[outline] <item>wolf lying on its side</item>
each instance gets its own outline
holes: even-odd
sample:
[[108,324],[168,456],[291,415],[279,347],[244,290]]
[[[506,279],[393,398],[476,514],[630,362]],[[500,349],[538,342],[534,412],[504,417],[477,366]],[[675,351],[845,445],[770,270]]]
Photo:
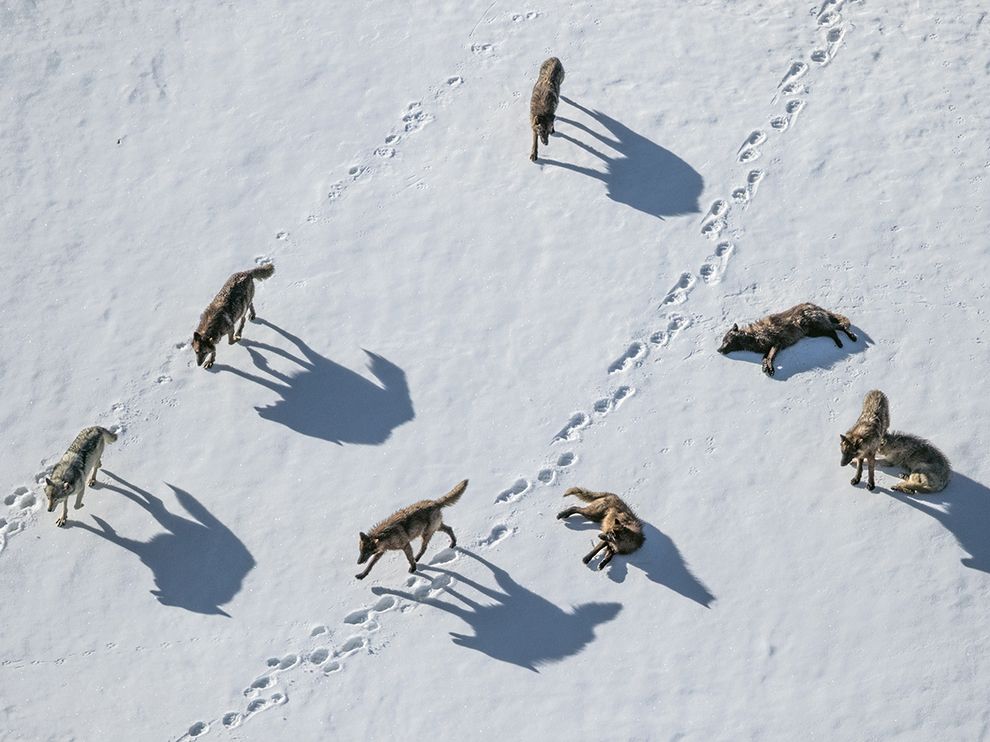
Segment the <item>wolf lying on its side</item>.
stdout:
[[[469,482],[465,479],[459,483],[447,494],[436,500],[422,500],[398,511],[372,528],[368,534],[360,533],[358,564],[362,564],[372,557],[372,561],[362,573],[356,575],[357,579],[363,579],[387,550],[403,550],[410,564],[409,573],[415,572],[418,560],[422,557],[434,533],[440,529],[450,537],[452,548],[456,546],[456,538],[451,528],[442,522],[442,509],[458,502]],[[418,537],[422,538],[421,547],[417,556],[413,556],[411,541]]]
[[48,512],[53,512],[60,501],[63,505],[63,512],[56,522],[57,526],[62,527],[67,520],[68,500],[73,494],[77,497],[73,508],[78,509],[83,508],[83,497],[86,485],[93,485],[96,481],[96,475],[102,464],[101,458],[106,442],[117,441],[117,436],[110,431],[98,426],[84,428],[77,436],[45,482],[45,492],[48,502]]
[[861,413],[855,425],[844,434],[840,434],[841,466],[846,466],[856,459],[857,469],[850,483],[856,486],[861,480],[864,459],[868,462],[868,478],[867,489],[871,491],[875,489],[875,461],[877,453],[883,445],[890,423],[889,405],[886,396],[880,390],[872,390],[865,397]]
[[762,369],[769,376],[775,375],[774,361],[779,351],[794,344],[804,337],[831,337],[838,347],[843,347],[836,331],[842,331],[854,343],[858,337],[851,332],[849,319],[810,303],[802,303],[782,312],[770,315],[741,329],[736,323],[725,335],[718,352],[724,354],[742,350],[764,353]]
[[275,269],[273,263],[267,263],[252,270],[235,273],[229,277],[220,291],[202,314],[199,325],[193,336],[192,347],[196,355],[197,364],[208,370],[214,363],[217,343],[224,334],[228,335],[229,345],[241,339],[247,317],[253,321],[257,316],[253,305],[254,291],[254,281],[266,279],[273,275]]
[[571,487],[564,493],[564,497],[575,496],[590,504],[586,507],[572,506],[558,513],[557,518],[563,519],[575,514],[580,514],[593,521],[602,523],[602,529],[598,536],[602,542],[582,559],[587,565],[599,551],[606,550],[607,554],[598,565],[599,570],[603,569],[617,553],[628,554],[638,549],[644,542],[641,523],[627,504],[614,493],[592,492],[579,487]]

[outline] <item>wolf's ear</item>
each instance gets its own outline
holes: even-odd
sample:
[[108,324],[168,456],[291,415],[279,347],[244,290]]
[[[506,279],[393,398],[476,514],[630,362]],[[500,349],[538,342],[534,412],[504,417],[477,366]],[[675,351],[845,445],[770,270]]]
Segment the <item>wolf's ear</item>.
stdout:
[[366,542],[370,541],[370,539],[368,535],[363,532],[359,532],[359,537],[362,542]]
[[193,337],[194,341],[201,342],[203,338],[202,337],[202,336],[198,331],[194,331],[194,333]]
[[54,487],[55,486],[51,479],[48,477],[46,477],[45,480],[46,485]]
[[840,438],[841,442],[851,445],[852,445],[852,441],[845,435],[844,434],[840,434]]
[[733,331],[738,331],[739,329],[738,324],[736,323],[734,323],[731,329]]

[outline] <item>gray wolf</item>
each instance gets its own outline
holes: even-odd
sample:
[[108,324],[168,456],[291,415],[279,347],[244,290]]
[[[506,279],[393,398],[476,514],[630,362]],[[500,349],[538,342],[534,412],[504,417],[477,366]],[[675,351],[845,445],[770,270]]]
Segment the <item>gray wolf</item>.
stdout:
[[256,316],[253,304],[255,280],[265,280],[274,274],[274,263],[266,263],[252,270],[235,273],[229,277],[220,291],[202,314],[199,325],[193,336],[192,346],[197,358],[197,365],[209,369],[214,363],[217,343],[224,334],[228,335],[229,345],[241,339],[246,319],[254,320]]
[[878,450],[882,447],[890,424],[889,403],[884,393],[878,390],[871,390],[865,397],[861,413],[855,425],[844,434],[840,434],[841,466],[848,466],[855,458],[857,467],[855,475],[850,483],[856,485],[861,481],[864,458],[868,463],[868,478],[867,489],[873,491],[875,487],[875,461]]
[[878,454],[883,460],[880,464],[897,467],[902,467],[905,471],[901,480],[890,489],[911,494],[928,494],[940,491],[946,487],[951,476],[951,466],[946,456],[930,442],[917,436],[898,432],[888,432]]
[[[409,573],[415,572],[418,560],[423,556],[430,541],[436,531],[441,530],[449,536],[451,549],[456,546],[456,538],[452,529],[442,522],[442,509],[457,502],[469,484],[467,478],[438,500],[422,500],[398,511],[372,528],[367,535],[363,531],[359,535],[359,555],[358,564],[362,564],[372,557],[371,562],[363,572],[355,576],[363,580],[387,550],[403,550],[409,562]],[[421,548],[414,558],[411,541],[418,537],[422,537]]]
[[537,82],[534,86],[530,106],[530,123],[533,133],[530,160],[536,162],[538,154],[538,139],[547,147],[549,134],[554,133],[555,113],[559,102],[560,88],[564,78],[564,69],[559,59],[554,56],[542,62]]
[[606,550],[606,555],[597,566],[599,570],[603,569],[617,553],[628,554],[640,548],[644,541],[641,522],[626,503],[615,494],[602,492],[592,492],[580,487],[571,487],[564,493],[564,497],[574,496],[590,504],[586,507],[572,506],[558,513],[557,519],[565,519],[574,514],[580,514],[593,521],[603,523],[599,538],[602,542],[582,559],[586,565],[602,550]]
[[67,519],[68,500],[73,494],[76,498],[74,509],[83,508],[83,497],[87,483],[90,487],[96,483],[96,475],[102,465],[101,457],[106,443],[117,441],[117,435],[108,430],[98,426],[86,428],[80,432],[45,481],[45,492],[48,502],[48,512],[53,512],[59,503],[63,503],[63,512],[56,522],[57,527],[63,527]]
[[802,303],[780,313],[770,315],[741,329],[736,323],[725,335],[718,352],[724,354],[742,350],[764,353],[762,368],[769,377],[774,375],[774,360],[779,351],[794,344],[804,337],[831,337],[838,347],[844,347],[836,332],[842,330],[854,343],[858,337],[851,332],[849,319],[810,303]]

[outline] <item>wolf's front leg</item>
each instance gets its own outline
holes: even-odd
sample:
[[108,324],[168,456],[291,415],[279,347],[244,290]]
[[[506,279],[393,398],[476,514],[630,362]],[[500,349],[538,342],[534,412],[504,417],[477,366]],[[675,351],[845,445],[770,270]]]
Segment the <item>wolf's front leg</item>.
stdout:
[[[80,490],[76,497],[74,505],[74,509],[78,510],[83,507],[83,496],[85,492],[85,485]],[[95,474],[91,481],[95,481]]]
[[379,552],[373,556],[368,566],[362,573],[355,575],[356,579],[364,579],[370,572],[372,568],[381,558],[385,552]]
[[417,566],[416,561],[413,557],[413,552],[411,544],[407,543],[403,548],[403,550],[409,562],[410,566],[409,573],[415,573]]
[[68,497],[63,499],[63,511],[61,516],[57,519],[56,524],[57,527],[63,527],[67,521],[68,501]]
[[206,369],[210,369],[214,365],[215,359],[215,350],[210,352],[209,357],[204,361],[203,368]]
[[606,555],[598,565],[598,569],[601,570],[610,562],[616,553],[610,546]]
[[425,531],[422,536],[422,540],[421,547],[418,554],[415,557],[414,562],[417,562],[422,558],[433,535],[433,532]]
[[861,480],[862,475],[863,463],[863,458],[858,458],[856,461],[856,472],[854,476],[851,480],[851,485],[858,485]]
[[451,541],[450,548],[453,548],[457,546],[456,537],[453,531],[449,526],[445,524],[441,524],[439,530],[443,531],[449,536]]
[[602,540],[592,551],[583,558],[583,563],[588,564],[594,557],[596,555],[602,550],[608,548],[608,541]]
[[868,458],[868,476],[867,489],[872,492],[875,488],[875,456],[871,455]]
[[239,341],[242,337],[245,324],[247,320],[247,316],[245,315],[241,317],[240,324],[234,336],[235,341]]
[[842,348],[843,344],[838,336],[837,331],[833,330],[828,333],[828,336],[833,340],[837,347]]
[[534,127],[530,159],[531,161],[536,162],[538,157],[538,135],[536,130]]
[[846,328],[840,328],[848,337],[852,342],[856,342],[858,339],[857,335],[852,332]]

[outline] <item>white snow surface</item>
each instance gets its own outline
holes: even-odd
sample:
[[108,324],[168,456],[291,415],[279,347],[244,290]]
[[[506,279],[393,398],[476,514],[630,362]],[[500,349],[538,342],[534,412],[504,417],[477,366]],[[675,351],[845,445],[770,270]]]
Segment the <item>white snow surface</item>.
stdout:
[[[986,390],[990,144],[990,30],[985,3],[891,0],[632,2],[370,2],[10,1],[1,6],[0,234],[6,280],[2,309],[0,503],[0,738],[7,740],[241,739],[976,740],[990,738],[990,505]],[[954,479],[942,494],[912,498],[890,492],[898,471],[879,472],[877,491],[851,486],[837,444],[872,387],[890,396],[893,427],[931,438],[951,459]],[[386,555],[364,582],[356,580],[357,534],[403,505],[441,495],[463,477],[471,480],[462,501],[444,513],[462,548],[438,534],[414,577],[400,551]],[[859,343],[809,339],[779,354],[775,379],[761,374],[756,354],[717,355],[726,328],[809,300],[851,317]],[[258,318],[208,373],[197,367],[188,341],[202,311],[228,275],[270,258],[278,269],[257,291]],[[619,492],[647,523],[645,547],[599,571],[580,562],[598,533],[593,525],[555,519],[568,485]],[[45,510],[42,479],[82,426],[121,426],[97,485],[63,530]],[[529,163],[528,99],[540,62],[552,53],[567,69],[554,138]]]

